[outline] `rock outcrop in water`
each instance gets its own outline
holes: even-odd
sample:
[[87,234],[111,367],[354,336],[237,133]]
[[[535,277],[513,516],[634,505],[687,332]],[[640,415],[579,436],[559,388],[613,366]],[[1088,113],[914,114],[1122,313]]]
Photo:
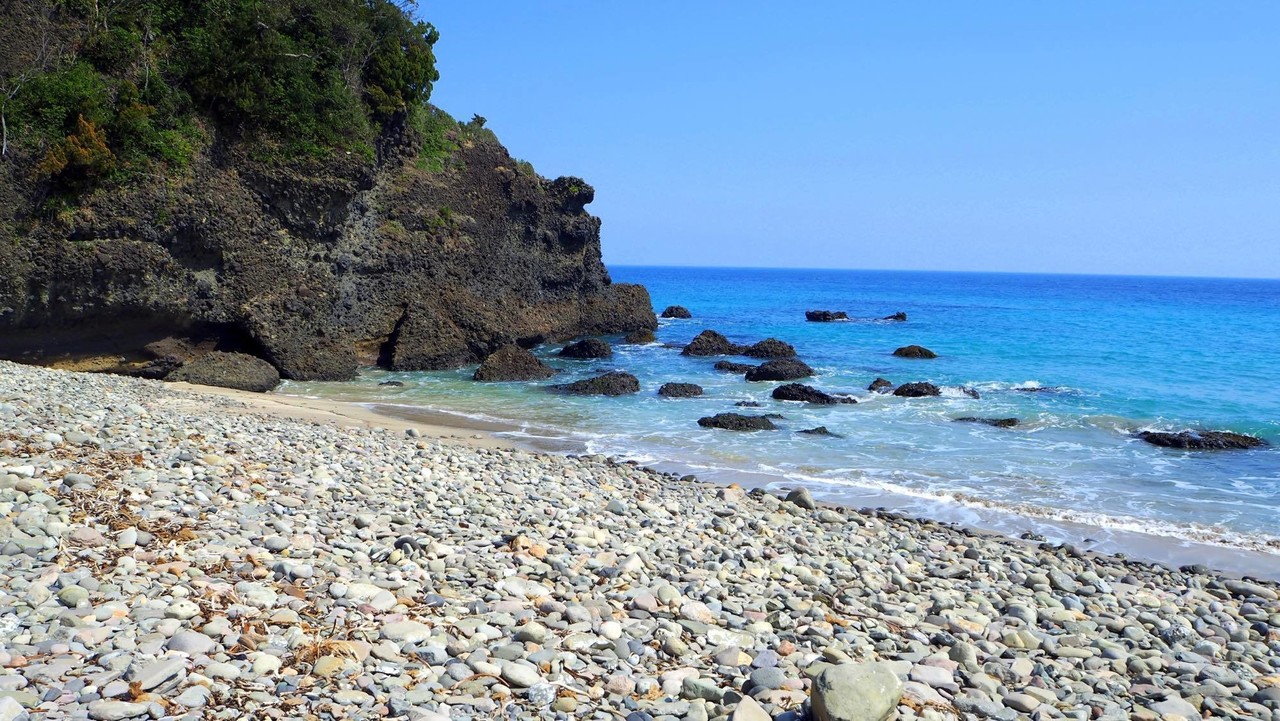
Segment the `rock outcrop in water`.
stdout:
[[824,392],[811,386],[797,383],[789,383],[774,389],[771,397],[776,400],[800,402],[818,405],[855,404],[857,400],[847,397],[837,397]]
[[628,333],[625,337],[623,342],[627,344],[636,345],[644,345],[656,342],[656,335],[652,330],[645,328]]
[[703,427],[739,431],[776,430],[777,426],[768,417],[760,416],[750,416],[734,413],[721,413],[714,416],[700,418],[697,423]]
[[701,386],[691,383],[672,382],[663,384],[658,391],[658,395],[669,398],[686,398],[695,397],[703,395],[704,390]]
[[477,381],[527,381],[547,379],[556,372],[540,360],[531,351],[510,344],[489,355],[481,364],[474,374],[473,379]]
[[962,417],[954,419],[957,422],[984,424],[1000,428],[1010,428],[1019,425],[1020,421],[1017,417],[1003,418]]
[[746,372],[745,379],[752,382],[765,381],[788,381],[808,377],[814,374],[813,369],[802,361],[794,358],[770,360],[759,366],[752,368]]
[[611,346],[606,342],[597,338],[588,338],[570,344],[563,347],[557,354],[561,357],[575,359],[603,359],[612,357],[613,353]]
[[894,389],[894,385],[890,380],[878,377],[868,386],[867,390],[875,393],[886,394],[891,393]]
[[661,314],[661,318],[674,319],[692,319],[692,314],[688,309],[682,306],[676,305],[671,305],[664,309]]
[[746,347],[729,341],[725,336],[716,331],[708,329],[701,332],[688,344],[682,350],[682,355],[695,356],[740,355],[745,351]]
[[633,375],[625,372],[613,371],[594,377],[566,384],[552,386],[553,390],[572,395],[593,395],[616,396],[636,393],[640,392],[640,385],[637,378]]
[[756,368],[755,365],[722,360],[715,363],[713,367],[715,370],[738,374],[744,374]]
[[882,318],[882,320],[889,321],[900,322],[904,322],[908,320],[908,315],[904,312],[900,311],[888,316]]
[[916,359],[933,359],[938,357],[936,353],[927,348],[917,345],[910,345],[898,348],[892,354],[897,357]]
[[742,354],[750,357],[763,359],[792,358],[796,356],[795,348],[789,344],[774,338],[768,338],[746,347]]
[[928,397],[941,395],[941,391],[938,386],[927,382],[913,382],[901,385],[893,391],[893,396],[904,397]]
[[819,310],[811,310],[805,312],[806,320],[810,322],[831,322],[849,319],[847,312],[841,311]]
[[1196,431],[1166,432],[1144,431],[1137,434],[1137,437],[1146,442],[1161,447],[1188,450],[1240,450],[1268,446],[1267,441],[1256,437],[1227,431]]

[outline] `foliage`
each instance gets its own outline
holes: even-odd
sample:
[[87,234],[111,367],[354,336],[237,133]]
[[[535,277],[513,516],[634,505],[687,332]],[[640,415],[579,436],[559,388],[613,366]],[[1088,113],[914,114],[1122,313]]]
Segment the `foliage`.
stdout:
[[[271,161],[352,151],[371,156],[376,135],[397,116],[418,117],[437,130],[446,122],[423,108],[438,77],[432,48],[439,35],[431,25],[412,18],[412,6],[386,0],[24,0],[16,5],[0,5],[0,24],[45,22],[49,27],[21,35],[35,39],[12,51],[22,66],[0,65],[0,119],[6,123],[6,141],[27,148],[38,161],[34,170],[58,192],[84,188],[96,180],[125,178],[138,171],[154,172],[187,164],[203,138],[202,126],[209,125],[258,145]],[[430,152],[437,155],[447,149],[443,133],[435,134]]]

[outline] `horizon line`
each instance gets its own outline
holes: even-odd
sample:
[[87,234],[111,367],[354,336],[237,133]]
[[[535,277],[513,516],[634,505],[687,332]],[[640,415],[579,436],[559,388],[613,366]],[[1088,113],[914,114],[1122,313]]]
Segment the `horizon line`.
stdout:
[[695,265],[652,263],[606,263],[606,268],[656,268],[679,269],[813,271],[821,272],[835,271],[975,275],[1043,276],[1052,277],[1134,278],[1179,280],[1213,280],[1278,282],[1280,277],[1262,276],[1173,275],[1132,273],[1020,271],[949,270],[935,269],[830,267],[797,266],[727,265]]

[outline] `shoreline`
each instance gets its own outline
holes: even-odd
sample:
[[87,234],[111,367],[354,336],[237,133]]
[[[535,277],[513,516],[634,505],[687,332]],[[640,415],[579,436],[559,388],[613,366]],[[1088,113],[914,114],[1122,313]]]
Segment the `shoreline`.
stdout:
[[[595,710],[640,711],[655,719],[795,721],[806,706],[844,697],[876,703],[875,719],[1038,718],[1280,718],[1280,586],[1039,545],[901,514],[830,507],[800,490],[787,495],[700,482],[600,456],[560,456],[458,443],[453,430],[433,439],[338,409],[279,404],[257,411],[233,394],[208,394],[157,382],[0,365],[0,589],[1,710],[27,712],[35,719],[168,717],[185,719],[313,715],[355,718],[595,718]],[[858,680],[872,674],[878,693]]]
[[[1016,510],[974,502],[962,503],[941,498],[914,497],[888,490],[846,486],[837,491],[823,490],[783,474],[724,468],[707,469],[680,460],[642,461],[643,466],[681,476],[691,475],[715,488],[737,484],[747,489],[758,488],[784,492],[795,486],[806,486],[832,509],[866,511],[881,509],[918,521],[943,523],[1016,541],[1041,542],[1035,539],[1051,532],[1057,537],[1050,543],[1072,545],[1092,554],[1115,557],[1118,552],[1133,561],[1161,564],[1172,569],[1197,563],[1225,575],[1280,581],[1280,554],[1244,547],[1116,527],[1094,525],[1083,521],[1025,514]],[[232,395],[251,404],[255,398],[290,399],[285,405],[336,413],[350,411],[366,422],[397,430],[418,427],[433,438],[449,438],[471,444],[482,433],[485,442],[537,453],[560,455],[568,453],[590,454],[584,444],[567,436],[528,436],[514,421],[488,420],[406,404],[329,400],[279,393],[259,394],[231,391]],[[471,432],[461,439],[449,429]],[[500,437],[504,433],[523,434],[517,438]],[[206,387],[177,384],[201,391]]]

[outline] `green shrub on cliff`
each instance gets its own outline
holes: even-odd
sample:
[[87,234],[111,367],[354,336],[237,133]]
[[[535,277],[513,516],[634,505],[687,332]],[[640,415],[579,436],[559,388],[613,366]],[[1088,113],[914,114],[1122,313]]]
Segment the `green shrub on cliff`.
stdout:
[[[158,171],[187,163],[202,138],[202,126],[257,144],[272,161],[351,150],[369,154],[383,126],[401,116],[419,114],[438,76],[432,48],[439,35],[431,25],[412,18],[413,5],[381,0],[26,0],[0,4],[0,26],[15,31],[0,65],[0,123],[4,130],[6,156],[19,150],[54,193],[76,193],[92,181],[124,179],[139,170]],[[90,174],[78,163],[85,142],[104,145],[114,162],[98,151]]]

